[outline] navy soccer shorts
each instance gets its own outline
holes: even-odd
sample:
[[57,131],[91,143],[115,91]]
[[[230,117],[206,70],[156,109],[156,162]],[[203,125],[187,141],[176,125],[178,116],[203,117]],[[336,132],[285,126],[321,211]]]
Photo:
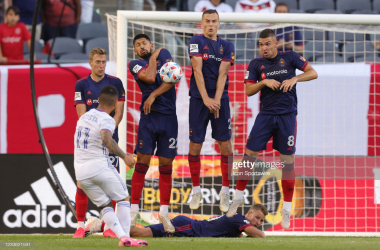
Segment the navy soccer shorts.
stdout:
[[231,123],[230,114],[229,97],[221,99],[221,108],[219,111],[219,118],[215,119],[214,115],[204,104],[202,99],[190,97],[189,120],[189,138],[192,142],[199,143],[204,142],[207,128],[209,121],[211,121],[212,134],[212,138],[218,141],[225,141],[231,139]]
[[193,229],[192,230],[191,223],[192,219],[189,218],[185,216],[180,215],[171,220],[172,223],[175,228],[175,233],[169,233],[165,231],[163,226],[162,223],[148,226],[145,228],[150,228],[153,234],[153,237],[196,237],[198,236]]
[[274,115],[258,114],[253,127],[247,141],[246,148],[252,151],[258,152],[266,149],[266,145],[269,140],[273,135],[273,148],[277,150],[284,155],[291,155],[295,153],[296,149],[296,144],[297,122],[296,115],[297,117],[297,111],[286,114],[278,115]]
[[147,115],[141,112],[141,116],[139,124],[137,142],[135,149],[138,153],[154,155],[154,153],[158,156],[168,158],[174,158],[177,154],[178,125],[177,114],[168,115],[156,112],[157,111],[152,111]]

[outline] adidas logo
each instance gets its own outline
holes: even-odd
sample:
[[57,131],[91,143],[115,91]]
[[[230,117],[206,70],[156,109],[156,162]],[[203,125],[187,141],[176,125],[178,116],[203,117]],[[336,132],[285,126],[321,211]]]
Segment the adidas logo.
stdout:
[[263,64],[260,69],[261,70],[265,68],[265,66]]
[[91,95],[92,94],[90,90],[89,92],[88,90],[87,95]]
[[210,49],[206,46],[208,45],[204,46],[203,50],[204,49]]
[[[2,216],[4,224],[9,228],[19,228],[23,227],[34,228],[65,228],[68,226],[72,228],[76,228],[76,220],[71,211],[66,211],[67,209],[66,205],[62,203],[56,193],[56,192],[46,176],[45,176],[30,184],[32,192],[27,191],[13,199],[18,209],[8,209]],[[65,192],[71,201],[75,201],[76,185],[70,174],[63,163],[62,161],[53,166]],[[49,168],[48,170],[51,180],[55,183]],[[98,211],[92,210],[90,212],[99,216]],[[28,206],[27,208],[34,205],[34,209],[26,209],[24,206]],[[87,217],[91,216],[89,213]]]

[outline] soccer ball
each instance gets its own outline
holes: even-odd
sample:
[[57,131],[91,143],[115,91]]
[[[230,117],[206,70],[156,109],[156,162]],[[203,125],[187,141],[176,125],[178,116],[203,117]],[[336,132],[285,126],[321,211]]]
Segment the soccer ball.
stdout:
[[163,81],[170,84],[174,84],[173,85],[179,82],[182,77],[182,70],[180,66],[177,63],[173,62],[166,62],[161,68],[159,72],[160,72],[160,76],[162,80]]

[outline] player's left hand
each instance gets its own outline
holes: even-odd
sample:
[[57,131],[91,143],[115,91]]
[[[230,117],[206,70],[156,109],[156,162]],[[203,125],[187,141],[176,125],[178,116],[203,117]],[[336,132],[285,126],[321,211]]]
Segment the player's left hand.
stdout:
[[155,101],[155,97],[151,95],[150,95],[146,101],[145,100],[143,108],[144,110],[144,114],[146,114],[146,115],[150,113],[151,109],[151,107],[154,101]]
[[297,82],[295,78],[293,78],[283,81],[280,87],[280,90],[283,90],[283,92],[291,91],[293,87]]

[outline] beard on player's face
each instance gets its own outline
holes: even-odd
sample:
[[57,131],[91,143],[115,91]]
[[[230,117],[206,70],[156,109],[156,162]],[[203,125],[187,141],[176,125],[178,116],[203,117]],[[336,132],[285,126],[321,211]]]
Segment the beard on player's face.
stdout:
[[151,54],[151,49],[148,50],[150,51],[146,50],[141,52],[141,50],[139,54],[138,52],[139,57],[143,59],[146,59],[150,57],[152,53]]

